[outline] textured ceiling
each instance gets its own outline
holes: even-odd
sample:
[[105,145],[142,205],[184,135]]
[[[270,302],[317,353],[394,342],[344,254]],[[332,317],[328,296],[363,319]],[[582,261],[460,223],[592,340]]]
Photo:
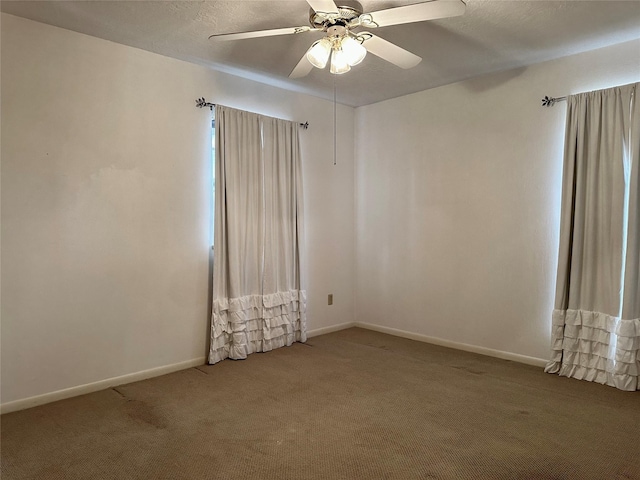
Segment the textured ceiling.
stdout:
[[[312,42],[321,36],[320,32],[223,42],[208,40],[209,35],[216,34],[308,25],[309,9],[305,0],[157,1],[3,1],[0,8],[4,12],[195,63],[289,89],[333,100],[333,82],[335,78],[338,101],[347,105],[360,106],[458,81],[491,72],[515,68],[596,48],[640,38],[640,1],[542,1],[468,0],[465,14],[460,17],[378,28],[376,34],[422,57],[423,61],[413,69],[403,70],[372,55],[345,75],[335,76],[324,70],[313,69],[307,77],[292,80],[287,77]],[[361,0],[365,12],[417,3],[417,0]]]

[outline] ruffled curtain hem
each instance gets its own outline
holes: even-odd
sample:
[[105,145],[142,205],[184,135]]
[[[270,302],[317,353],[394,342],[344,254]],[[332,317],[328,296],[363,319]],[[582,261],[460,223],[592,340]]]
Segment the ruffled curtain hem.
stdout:
[[580,310],[553,310],[552,350],[551,357],[545,368],[545,372],[603,384],[627,391],[638,391],[640,370],[640,319],[623,319],[602,313]]
[[298,342],[306,342],[306,292],[301,289],[264,295],[253,295],[229,299],[217,299],[213,301],[212,337],[209,355],[209,363],[214,364],[226,358],[237,359],[245,359],[251,353],[268,351]]

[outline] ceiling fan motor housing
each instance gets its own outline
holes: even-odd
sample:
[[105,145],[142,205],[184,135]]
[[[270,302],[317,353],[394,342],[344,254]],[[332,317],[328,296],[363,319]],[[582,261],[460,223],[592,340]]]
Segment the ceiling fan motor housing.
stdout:
[[[326,31],[331,35],[344,35],[349,27],[350,23],[358,19],[363,12],[362,6],[358,1],[342,0],[340,5],[338,5],[338,12],[316,12],[311,9],[309,20],[312,28]],[[342,28],[341,34],[334,31],[329,31],[337,26]]]

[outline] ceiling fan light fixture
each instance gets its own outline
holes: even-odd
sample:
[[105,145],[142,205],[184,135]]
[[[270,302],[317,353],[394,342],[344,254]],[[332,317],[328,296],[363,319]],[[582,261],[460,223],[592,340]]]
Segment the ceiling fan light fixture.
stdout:
[[312,65],[316,67],[321,69],[325,68],[332,50],[332,46],[330,41],[327,38],[323,38],[312,45],[309,49],[306,54],[307,58]]
[[347,60],[347,57],[343,50],[339,48],[334,48],[331,58],[330,71],[333,74],[342,74],[348,72],[351,68]]
[[346,58],[347,63],[351,66],[355,66],[362,62],[366,55],[367,51],[365,47],[358,41],[350,37],[345,37],[342,41],[341,46]]

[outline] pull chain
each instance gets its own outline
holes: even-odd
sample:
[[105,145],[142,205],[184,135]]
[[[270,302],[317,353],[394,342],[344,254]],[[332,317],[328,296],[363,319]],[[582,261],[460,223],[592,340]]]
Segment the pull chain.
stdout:
[[336,76],[334,73],[333,78],[333,106],[334,122],[333,120],[334,126],[334,160],[333,164],[336,165],[337,163],[337,124],[336,101]]

